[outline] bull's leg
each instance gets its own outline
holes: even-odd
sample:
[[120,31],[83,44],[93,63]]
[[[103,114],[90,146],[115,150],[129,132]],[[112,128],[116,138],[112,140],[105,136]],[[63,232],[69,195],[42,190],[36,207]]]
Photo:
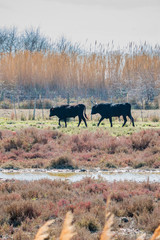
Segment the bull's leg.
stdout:
[[62,120],[60,118],[59,120],[59,126],[61,127],[60,121]]
[[87,124],[85,119],[83,115],[82,118],[84,122],[86,127],[87,127]]
[[127,120],[126,116],[123,116],[124,122],[122,126],[123,127],[124,127],[127,121]]
[[64,119],[65,125],[66,128],[67,126],[67,119]]
[[101,117],[97,125],[98,127],[102,121],[104,118],[105,117]]
[[78,128],[80,124],[82,119],[81,118],[79,115],[79,119]]
[[109,118],[109,119],[111,127],[113,126],[112,123],[112,117]]
[[135,125],[134,124],[134,119],[131,114],[127,116],[130,118],[130,119],[134,128]]

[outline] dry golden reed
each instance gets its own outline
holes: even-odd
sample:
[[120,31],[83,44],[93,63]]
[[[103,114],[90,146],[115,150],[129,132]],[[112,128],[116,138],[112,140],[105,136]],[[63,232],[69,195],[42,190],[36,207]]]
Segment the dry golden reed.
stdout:
[[112,239],[113,235],[114,235],[111,229],[111,227],[113,223],[113,221],[114,215],[108,212],[106,215],[106,222],[100,238],[100,240],[108,240]]
[[58,89],[74,88],[80,89],[85,88],[96,89],[97,87],[115,89],[115,84],[121,83],[125,86],[127,85],[131,87],[139,86],[139,78],[147,85],[152,84],[156,88],[160,88],[159,78],[160,70],[160,58],[156,56],[142,55],[131,56],[113,52],[107,57],[100,54],[91,53],[89,56],[87,55],[80,56],[75,54],[68,55],[64,52],[59,54],[53,52],[46,55],[41,52],[32,53],[28,51],[20,51],[13,55],[11,54],[5,54],[0,60],[0,82],[4,82],[6,85],[21,86],[37,86],[41,87],[48,86],[57,86]]
[[160,239],[160,224],[159,226],[155,231],[153,235],[150,240]]
[[106,209],[106,215],[105,213],[106,222],[100,238],[100,240],[108,240],[112,239],[113,235],[114,235],[111,228],[113,224],[114,215],[109,212],[110,196],[107,198]]
[[136,240],[144,240],[146,235],[147,234],[143,234],[139,236],[138,236]]
[[50,226],[54,221],[55,220],[50,220],[46,222],[38,231],[34,240],[47,240],[49,238],[49,234],[48,231]]
[[73,219],[73,215],[70,211],[68,212],[67,212],[64,222],[62,231],[60,235],[60,240],[70,240],[75,234],[76,236],[75,228],[74,230],[74,225],[72,223]]

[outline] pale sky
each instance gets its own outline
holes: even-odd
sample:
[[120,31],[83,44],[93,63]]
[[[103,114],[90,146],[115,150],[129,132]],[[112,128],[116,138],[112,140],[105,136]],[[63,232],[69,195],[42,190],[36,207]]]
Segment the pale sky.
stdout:
[[121,46],[123,46],[130,41],[138,42],[137,43],[146,41],[151,44],[160,43],[160,0],[0,0],[0,27],[9,27],[16,26],[20,32],[31,26],[35,28],[39,27],[42,33],[54,40],[63,35],[68,39],[74,42],[78,42],[83,43],[87,40],[89,43],[93,43],[97,40],[99,43],[106,44],[109,42],[113,41]]

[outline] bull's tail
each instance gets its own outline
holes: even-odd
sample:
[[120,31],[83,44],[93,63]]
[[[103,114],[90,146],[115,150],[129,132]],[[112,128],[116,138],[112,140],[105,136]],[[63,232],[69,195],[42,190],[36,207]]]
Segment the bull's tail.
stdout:
[[127,113],[130,114],[131,114],[131,104],[130,103],[126,103],[127,109]]
[[135,125],[134,124],[134,118],[132,117],[131,110],[131,104],[127,103],[126,104],[128,108],[128,116],[130,119],[134,128]]
[[86,113],[86,107],[84,107],[83,113],[85,118],[88,120],[89,120],[89,119]]

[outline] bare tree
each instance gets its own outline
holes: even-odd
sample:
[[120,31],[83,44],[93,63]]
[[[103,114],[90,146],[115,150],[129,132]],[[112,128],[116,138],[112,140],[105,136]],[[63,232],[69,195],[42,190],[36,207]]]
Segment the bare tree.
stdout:
[[17,31],[17,28],[15,27],[11,27],[13,28],[1,28],[0,31],[0,52],[3,53],[15,53],[19,48],[20,47],[19,43],[19,39]]
[[81,43],[73,43],[65,38],[66,37],[62,36],[55,42],[54,47],[55,51],[57,51],[61,53],[72,54],[80,54],[82,51],[80,44]]
[[25,30],[21,37],[21,40],[23,44],[23,49],[26,50],[33,52],[38,51],[42,51],[44,52],[52,49],[52,45],[50,41],[45,36],[40,33],[40,29],[39,28],[35,29],[31,28]]

